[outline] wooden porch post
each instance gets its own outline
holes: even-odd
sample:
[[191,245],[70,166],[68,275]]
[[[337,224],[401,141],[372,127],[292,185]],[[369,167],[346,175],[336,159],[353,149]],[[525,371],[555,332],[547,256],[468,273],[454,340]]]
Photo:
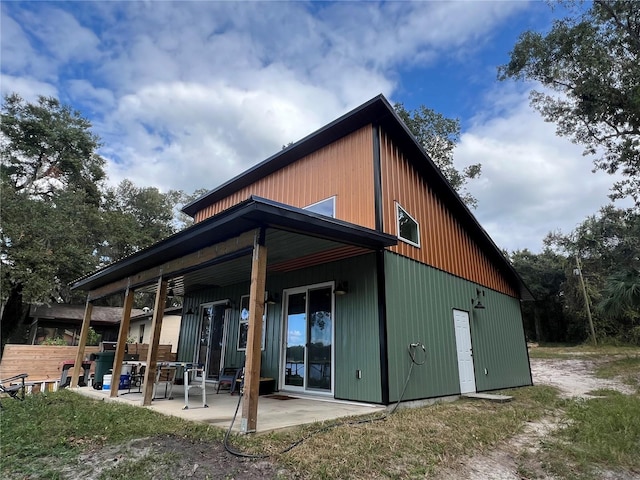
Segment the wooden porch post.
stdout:
[[158,280],[152,323],[150,343],[147,358],[147,367],[145,371],[143,394],[143,406],[151,405],[157,368],[157,357],[160,337],[160,333],[162,325],[168,282],[161,277]]
[[112,370],[112,378],[110,390],[110,397],[118,397],[119,381],[122,369],[122,364],[124,356],[126,343],[127,340],[134,297],[134,290],[127,288],[125,295],[117,345]]
[[246,351],[244,387],[244,392],[241,425],[241,433],[251,433],[256,431],[261,360],[262,326],[264,309],[267,256],[267,249],[265,245],[265,234],[264,229],[258,229],[256,233],[254,243],[250,290],[250,300],[248,326],[248,335]]
[[[88,336],[93,305],[87,298],[80,337],[78,344],[78,348],[72,374],[70,386],[72,388],[77,387],[84,357],[86,343]],[[85,378],[85,382],[89,379]]]

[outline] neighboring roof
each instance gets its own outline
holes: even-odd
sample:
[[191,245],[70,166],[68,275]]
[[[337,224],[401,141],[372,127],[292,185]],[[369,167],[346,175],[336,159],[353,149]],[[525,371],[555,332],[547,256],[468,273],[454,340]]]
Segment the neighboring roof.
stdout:
[[192,216],[205,207],[281,169],[307,155],[369,124],[379,125],[391,136],[409,160],[428,182],[429,186],[434,190],[492,261],[499,266],[517,283],[523,300],[533,300],[533,296],[516,271],[449,183],[439,169],[424,150],[384,96],[379,95],[302,139],[207,193],[184,207],[183,212]]
[[217,215],[200,222],[149,247],[93,273],[87,275],[71,283],[71,288],[87,290],[93,289],[183,256],[209,246],[237,236],[244,232],[261,227],[270,227],[321,238],[335,240],[345,244],[375,249],[398,244],[395,236],[382,233],[344,221],[320,215],[312,212],[259,197],[253,196]]
[[[45,305],[31,305],[29,317],[31,318],[80,322],[84,319],[85,305],[53,304],[49,306]],[[91,316],[91,323],[98,324],[117,324],[121,321],[123,308],[119,307],[115,307],[93,306]],[[132,316],[144,313],[141,309],[132,309]]]

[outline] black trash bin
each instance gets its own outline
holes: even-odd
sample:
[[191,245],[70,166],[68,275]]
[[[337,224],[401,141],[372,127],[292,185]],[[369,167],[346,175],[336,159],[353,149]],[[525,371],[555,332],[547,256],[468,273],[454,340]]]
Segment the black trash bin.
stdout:
[[[72,376],[69,372],[74,366],[76,360],[68,360],[61,363],[61,375],[59,388],[64,388],[70,385]],[[86,382],[88,378],[89,372],[91,365],[91,361],[82,361],[82,370],[78,380],[78,386],[86,386]]]
[[109,373],[110,370],[112,370],[115,356],[115,351],[105,351],[101,352],[98,352],[91,355],[91,359],[95,360],[96,363],[95,368],[95,372],[93,382],[93,388],[97,390],[101,390],[103,386],[103,379],[104,375]]

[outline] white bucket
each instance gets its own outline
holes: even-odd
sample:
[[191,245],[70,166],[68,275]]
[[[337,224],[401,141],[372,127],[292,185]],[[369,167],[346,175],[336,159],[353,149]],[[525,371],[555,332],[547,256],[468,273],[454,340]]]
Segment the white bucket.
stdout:
[[105,374],[103,377],[103,385],[102,389],[105,390],[110,390],[111,383],[112,379],[112,375],[110,374]]

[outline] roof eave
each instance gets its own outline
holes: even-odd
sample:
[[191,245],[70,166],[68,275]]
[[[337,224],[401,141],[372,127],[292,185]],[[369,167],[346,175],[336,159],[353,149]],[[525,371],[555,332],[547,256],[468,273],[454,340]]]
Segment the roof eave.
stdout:
[[331,239],[344,243],[375,249],[397,244],[397,237],[359,226],[258,197],[253,196],[215,216],[198,223],[150,247],[103,268],[98,271],[72,282],[71,289],[91,289],[131,275],[135,272],[160,265],[165,262],[193,252],[212,244],[226,240],[254,228],[267,227],[297,232],[315,237]]

